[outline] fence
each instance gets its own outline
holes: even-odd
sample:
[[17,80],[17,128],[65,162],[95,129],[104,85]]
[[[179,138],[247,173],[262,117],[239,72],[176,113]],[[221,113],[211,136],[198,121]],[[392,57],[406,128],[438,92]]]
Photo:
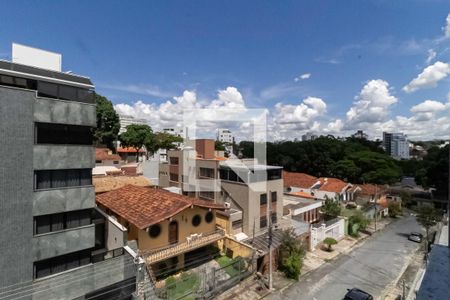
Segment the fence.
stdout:
[[211,268],[203,267],[183,273],[176,279],[172,277],[167,279],[164,287],[158,289],[157,294],[160,298],[169,300],[188,299],[211,299],[215,296],[225,291],[237,283],[251,275],[254,270],[253,260],[249,258],[243,258],[239,257],[232,259],[223,256],[217,259],[221,267],[219,268]]

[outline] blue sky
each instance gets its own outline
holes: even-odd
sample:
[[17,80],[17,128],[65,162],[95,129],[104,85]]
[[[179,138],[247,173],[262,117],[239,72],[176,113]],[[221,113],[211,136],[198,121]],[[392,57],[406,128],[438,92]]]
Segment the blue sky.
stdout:
[[[161,113],[161,104],[170,101],[175,106],[181,101],[171,100],[187,91],[195,93],[195,102],[204,107],[215,99],[220,99],[217,91],[229,91],[229,98],[241,95],[246,108],[269,108],[277,139],[298,137],[306,131],[344,135],[360,128],[377,137],[382,130],[401,130],[416,138],[450,137],[450,129],[448,95],[449,91],[448,66],[450,55],[450,38],[445,36],[446,19],[450,11],[449,1],[367,1],[348,1],[297,1],[136,1],[12,1],[2,4],[0,15],[0,58],[9,60],[12,41],[63,53],[63,69],[90,76],[96,85],[98,92],[108,97],[122,110],[155,123],[155,127],[169,124],[167,118],[148,116]],[[429,76],[418,80],[407,93],[403,88],[421,73],[428,66],[432,66]],[[432,83],[422,81],[433,80],[435,70],[444,77]],[[412,107],[430,99],[443,105],[428,102],[411,112]],[[325,110],[317,100],[302,102],[309,97],[319,99],[327,105]],[[358,117],[349,118],[348,113],[353,106]],[[434,123],[433,133],[423,130]],[[427,62],[430,52],[436,55]],[[365,85],[369,90],[361,96]],[[141,106],[136,106],[137,100],[142,100]],[[221,103],[227,107],[228,98]],[[444,64],[433,66],[438,60]]]

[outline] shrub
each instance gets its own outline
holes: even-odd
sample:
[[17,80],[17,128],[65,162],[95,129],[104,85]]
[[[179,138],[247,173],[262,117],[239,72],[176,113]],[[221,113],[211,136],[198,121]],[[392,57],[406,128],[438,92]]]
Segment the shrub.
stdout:
[[391,202],[388,207],[389,215],[389,216],[394,218],[398,216],[400,214],[402,210],[400,204],[395,202]]
[[295,253],[283,260],[283,270],[286,276],[287,277],[293,279],[298,280],[303,262],[302,263],[302,258],[299,253]]
[[332,250],[332,245],[338,244],[337,243],[337,242],[334,238],[328,237],[324,239],[323,243],[327,245],[328,247],[327,251],[331,252]]

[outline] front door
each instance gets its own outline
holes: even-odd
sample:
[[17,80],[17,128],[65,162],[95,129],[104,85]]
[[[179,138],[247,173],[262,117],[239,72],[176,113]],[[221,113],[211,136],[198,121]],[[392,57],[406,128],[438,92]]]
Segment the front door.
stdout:
[[169,225],[169,243],[172,244],[178,243],[178,225],[177,221],[172,221]]

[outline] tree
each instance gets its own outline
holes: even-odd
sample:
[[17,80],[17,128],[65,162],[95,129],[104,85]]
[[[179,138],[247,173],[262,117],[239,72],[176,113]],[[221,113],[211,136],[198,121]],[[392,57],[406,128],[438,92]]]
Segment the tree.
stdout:
[[390,202],[388,206],[389,216],[394,218],[401,214],[402,210],[400,204],[396,202]]
[[106,145],[109,149],[114,150],[114,143],[117,139],[120,128],[119,116],[116,111],[115,111],[111,101],[109,101],[106,97],[96,94],[95,97],[96,104],[96,108],[97,126],[94,132],[94,139],[97,145],[102,144]]
[[417,222],[425,228],[426,232],[426,249],[428,250],[429,235],[429,231],[431,227],[435,226],[436,224],[442,220],[442,212],[438,210],[431,206],[424,206],[420,207],[419,211],[416,217]]
[[323,243],[326,245],[327,245],[327,251],[331,252],[332,250],[332,245],[338,244],[337,243],[337,242],[334,238],[330,237],[328,237],[324,239]]
[[183,138],[179,136],[164,132],[156,132],[154,136],[154,141],[152,149],[146,149],[152,152],[155,152],[160,149],[165,149],[167,150],[175,148],[177,143],[181,143],[183,142]]
[[367,217],[366,218],[362,212],[358,210],[353,215],[349,217],[349,227],[353,236],[357,236],[359,231],[362,230],[366,229],[370,222]]
[[279,265],[281,270],[285,273],[286,277],[298,280],[301,270],[303,263],[303,258],[305,254],[305,249],[302,243],[298,239],[298,237],[295,233],[293,228],[289,229],[283,230],[281,238],[280,253],[279,257],[280,263]]
[[215,143],[215,150],[218,151],[224,151],[225,149],[225,143],[222,142],[218,140],[216,140]]
[[121,144],[125,147],[133,147],[136,151],[136,162],[138,162],[139,151],[144,145],[148,149],[154,149],[154,137],[153,132],[150,126],[146,125],[136,124],[131,124],[126,127],[126,132],[122,133],[119,137]]
[[324,215],[325,216],[325,220],[330,220],[335,218],[340,215],[341,211],[341,207],[338,201],[338,200],[331,199],[327,196],[325,196],[325,201],[323,205],[322,206],[321,211]]

